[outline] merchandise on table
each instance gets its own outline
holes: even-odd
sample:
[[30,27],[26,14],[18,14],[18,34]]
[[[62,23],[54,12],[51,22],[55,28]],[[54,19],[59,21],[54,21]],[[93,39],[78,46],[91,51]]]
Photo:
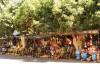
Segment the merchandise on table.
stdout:
[[79,60],[81,59],[81,52],[80,51],[76,51],[76,59]]
[[87,57],[87,53],[83,53],[82,55],[82,59],[85,60],[86,60],[88,56]]
[[95,61],[96,59],[96,54],[94,52],[92,55],[92,60]]

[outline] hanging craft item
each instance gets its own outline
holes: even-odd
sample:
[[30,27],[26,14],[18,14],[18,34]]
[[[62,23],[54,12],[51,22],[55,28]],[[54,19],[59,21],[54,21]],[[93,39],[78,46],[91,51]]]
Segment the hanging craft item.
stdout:
[[86,49],[87,47],[87,43],[85,41],[84,46]]
[[66,38],[65,40],[68,42],[69,42],[70,45],[72,42],[70,39]]
[[75,33],[75,39],[77,42],[77,35]]
[[71,43],[73,42],[69,39],[68,38],[64,39],[68,42],[72,42]]
[[90,46],[90,42],[88,40],[87,44],[88,48]]
[[92,38],[92,35],[90,33],[90,38]]
[[97,36],[97,34],[94,34],[94,36]]
[[58,35],[61,37],[63,35]]
[[86,34],[85,34],[86,36],[88,35]]
[[92,46],[92,40],[90,40],[90,46]]

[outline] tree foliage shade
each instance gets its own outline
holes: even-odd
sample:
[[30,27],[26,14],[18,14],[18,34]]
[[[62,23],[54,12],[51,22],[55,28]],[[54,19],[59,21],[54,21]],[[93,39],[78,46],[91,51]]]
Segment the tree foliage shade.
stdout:
[[[22,35],[24,30],[32,34],[35,33],[42,32],[47,33],[53,31],[53,32],[57,32],[61,33],[70,32],[74,30],[79,31],[85,30],[88,29],[96,29],[100,27],[100,1],[98,0],[23,0],[19,2],[13,2],[12,4],[9,2],[10,0],[6,2],[6,0],[1,0],[0,3],[5,6],[2,8],[0,8],[0,24],[2,24],[3,25],[1,29],[0,30],[1,33],[7,33],[7,29],[8,30],[9,30],[8,32],[10,32],[9,35],[12,34],[12,33],[14,29],[18,30]],[[5,30],[6,32],[1,32]],[[5,34],[0,35],[1,36]]]
[[1,6],[0,13],[1,11],[0,16],[0,37],[2,37],[9,36],[7,37],[12,36],[13,36],[13,33],[15,29],[14,25],[14,21],[13,20],[18,8],[20,5],[19,3],[15,3],[11,1],[13,0],[1,0],[0,2]]

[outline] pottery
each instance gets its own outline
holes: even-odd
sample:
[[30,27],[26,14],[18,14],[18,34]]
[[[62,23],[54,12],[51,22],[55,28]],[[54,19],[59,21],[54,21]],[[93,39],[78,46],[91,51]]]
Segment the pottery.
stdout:
[[87,53],[83,53],[82,55],[82,59],[85,61],[87,58]]
[[96,54],[94,52],[92,55],[92,60],[95,61],[96,59]]

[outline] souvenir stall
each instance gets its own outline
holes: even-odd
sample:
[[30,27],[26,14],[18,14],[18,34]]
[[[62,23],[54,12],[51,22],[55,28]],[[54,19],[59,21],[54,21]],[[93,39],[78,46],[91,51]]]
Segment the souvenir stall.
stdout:
[[75,56],[75,50],[76,50],[73,42],[73,38],[72,35],[67,35],[66,40],[65,38],[65,43],[64,47],[66,48],[67,53],[65,54],[65,58],[75,58],[76,54]]
[[62,46],[62,45],[61,41],[57,38],[53,37],[52,39],[51,37],[50,44],[50,48],[51,56],[48,57],[51,57],[53,59],[58,59],[64,55],[64,50],[65,50]]
[[60,34],[60,38],[64,39],[63,40],[63,46],[65,49],[66,53],[64,53],[64,57],[65,59],[70,58],[68,59],[73,58],[75,58],[76,54],[75,56],[75,51],[76,49],[73,42],[73,38],[72,34],[65,34],[67,35],[63,35],[61,36]]
[[9,38],[9,43],[8,40],[6,38],[2,38],[4,39],[1,39],[1,54],[4,54],[8,52],[8,48],[10,48],[10,46],[11,46],[13,42],[13,38]]
[[[60,35],[60,38],[59,35],[57,36],[58,35],[51,37],[50,42],[50,49],[51,55],[45,55],[40,57],[43,58],[47,58],[51,57],[53,59],[65,58],[69,58],[69,55],[71,55],[70,52],[72,53],[73,51],[74,53],[73,48],[75,48],[71,45],[72,43],[72,41],[64,36]],[[63,39],[63,37],[64,37],[64,38]],[[68,44],[67,45],[67,43],[68,43]]]
[[[47,42],[47,38],[49,37],[43,36],[36,36],[38,37],[34,37],[34,41],[33,45],[35,49],[34,53],[35,51],[34,56],[35,57],[39,57],[45,55],[50,55],[49,42],[48,40]],[[35,41],[37,38],[37,42]]]
[[81,49],[77,51],[76,52],[76,58],[77,60],[86,61],[86,60],[90,62],[91,61],[96,62],[100,62],[100,51],[99,46],[100,42],[99,44],[100,40],[99,41],[100,37],[100,34],[98,33],[92,33],[90,34],[85,34],[85,40],[84,44],[83,49]]
[[41,41],[42,53],[44,54],[39,57],[42,58],[50,58],[50,43],[49,45],[50,41],[48,40],[45,41],[43,38]]

